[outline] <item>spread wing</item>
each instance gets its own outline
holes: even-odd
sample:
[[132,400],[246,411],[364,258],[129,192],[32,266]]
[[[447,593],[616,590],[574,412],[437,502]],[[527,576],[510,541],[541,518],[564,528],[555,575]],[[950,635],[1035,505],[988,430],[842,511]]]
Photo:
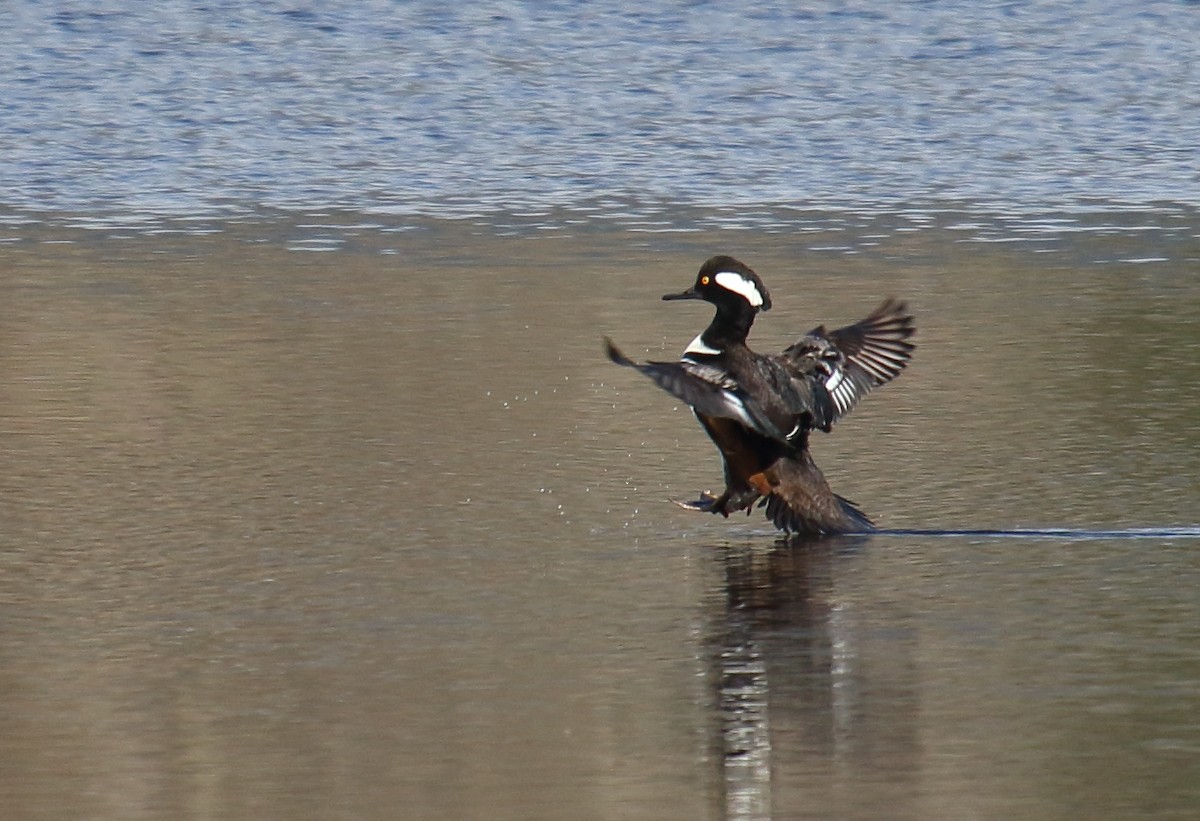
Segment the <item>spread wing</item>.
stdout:
[[894,379],[906,366],[915,347],[908,339],[916,330],[905,303],[890,298],[867,317],[853,324],[831,331],[818,327],[784,351],[781,357],[794,379],[811,383],[814,393],[814,425],[828,432],[833,422],[844,416],[870,391]]
[[[773,420],[771,413],[749,397],[725,371],[717,367],[685,359],[674,362],[635,362],[629,359],[606,337],[605,342],[607,355],[616,364],[636,369],[651,379],[661,388],[687,404],[701,415],[732,419],[769,438],[787,442],[788,434],[779,425],[790,420]],[[793,426],[789,426],[793,435],[797,432]]]

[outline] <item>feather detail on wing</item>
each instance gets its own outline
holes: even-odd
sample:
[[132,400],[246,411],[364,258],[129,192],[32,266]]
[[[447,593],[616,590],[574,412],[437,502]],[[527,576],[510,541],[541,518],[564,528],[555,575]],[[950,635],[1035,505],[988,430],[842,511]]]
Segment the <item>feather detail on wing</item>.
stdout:
[[814,388],[814,426],[828,431],[833,422],[847,414],[869,391],[892,380],[906,367],[915,346],[908,340],[916,330],[905,303],[890,298],[867,317],[851,325],[830,331],[820,326],[784,351],[782,357],[793,378],[810,381]]
[[736,381],[721,368],[687,359],[671,362],[652,362],[638,363],[628,358],[605,336],[605,346],[608,357],[616,364],[634,368],[655,382],[658,386],[703,415],[732,419],[769,438],[786,441],[787,436],[767,415],[761,407],[741,390]]

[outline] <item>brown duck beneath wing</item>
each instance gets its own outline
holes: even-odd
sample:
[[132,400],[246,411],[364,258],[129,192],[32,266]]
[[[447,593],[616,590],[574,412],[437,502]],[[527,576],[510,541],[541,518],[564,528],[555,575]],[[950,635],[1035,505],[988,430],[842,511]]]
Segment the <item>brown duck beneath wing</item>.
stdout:
[[695,501],[675,503],[687,509],[717,513],[727,516],[738,510],[750,511],[756,502],[765,508],[766,516],[783,532],[813,535],[871,531],[872,522],[852,503],[833,492],[806,448],[790,449],[760,435],[731,420],[697,414],[700,421],[723,455],[727,487],[721,496],[703,494]]
[[781,443],[758,434],[734,420],[697,413],[697,417],[723,456],[727,488],[721,497],[717,497],[707,509],[726,516],[735,511],[749,508],[761,497],[770,493],[772,489],[767,473],[782,451]]

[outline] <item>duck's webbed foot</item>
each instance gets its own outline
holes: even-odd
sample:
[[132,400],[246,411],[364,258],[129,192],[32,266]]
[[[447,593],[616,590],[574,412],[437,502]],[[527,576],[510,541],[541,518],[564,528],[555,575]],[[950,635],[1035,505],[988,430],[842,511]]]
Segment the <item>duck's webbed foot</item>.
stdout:
[[727,517],[734,512],[744,509],[749,513],[753,508],[754,502],[759,499],[759,494],[750,489],[741,491],[734,491],[728,490],[720,496],[715,496],[707,491],[702,492],[699,499],[690,501],[671,499],[673,503],[684,509],[717,514]]
[[700,498],[693,500],[687,500],[671,499],[670,501],[683,509],[704,512],[722,512],[716,507],[719,502],[723,503],[724,497],[717,497],[707,491],[700,493]]

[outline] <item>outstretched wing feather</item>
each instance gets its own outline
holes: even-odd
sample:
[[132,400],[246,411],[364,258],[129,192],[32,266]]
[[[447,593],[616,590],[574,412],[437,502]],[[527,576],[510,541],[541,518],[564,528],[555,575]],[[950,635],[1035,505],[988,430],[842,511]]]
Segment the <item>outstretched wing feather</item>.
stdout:
[[833,421],[845,415],[870,391],[892,380],[906,367],[915,346],[908,340],[914,332],[913,320],[904,303],[890,298],[867,317],[853,324],[830,331],[820,326],[783,352],[783,357],[795,378],[812,382],[827,393],[833,406],[825,424],[816,425],[828,430]]
[[652,361],[641,363],[628,359],[606,338],[606,352],[614,363],[636,369],[652,380],[660,387],[701,414],[735,420],[763,435],[783,441],[786,437],[754,401],[742,393],[736,382],[721,369],[688,360],[673,362]]

